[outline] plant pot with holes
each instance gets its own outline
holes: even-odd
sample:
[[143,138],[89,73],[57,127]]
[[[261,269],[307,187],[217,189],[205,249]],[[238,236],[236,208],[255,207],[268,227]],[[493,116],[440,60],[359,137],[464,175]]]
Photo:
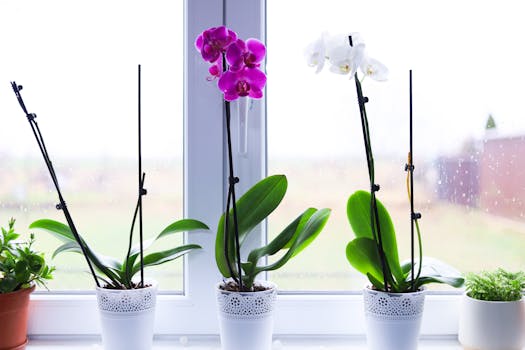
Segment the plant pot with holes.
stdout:
[[[331,210],[310,208],[300,215],[268,244],[251,250],[242,261],[234,242],[235,233],[230,224],[224,221],[234,222],[233,209],[221,216],[217,229],[215,252],[217,267],[226,280],[216,285],[219,324],[222,350],[244,349],[257,350],[270,350],[272,342],[274,304],[277,293],[277,286],[270,282],[256,280],[257,275],[262,272],[275,270],[282,266],[311,243],[321,232],[329,217]],[[274,175],[263,179],[246,192],[237,202],[238,223],[241,248],[247,237],[278,205],[285,193],[287,181],[285,175]],[[264,264],[260,260],[277,253],[283,253],[274,263]],[[261,204],[261,198],[270,199]]]
[[458,338],[464,349],[473,350],[521,350],[525,345],[525,301],[522,296],[522,291],[525,284],[525,276],[522,272],[512,273],[499,269],[493,272],[485,272],[467,275],[466,291],[461,302]]
[[145,288],[131,289],[110,289],[97,287],[96,292],[101,324],[103,347],[108,350],[144,350],[152,348],[157,288],[157,282],[150,280]]
[[273,313],[277,290],[276,285],[270,282],[259,281],[254,283],[257,291],[251,292],[241,292],[229,291],[225,289],[225,283],[219,283],[216,288],[220,334],[222,349],[236,349],[267,350],[271,349],[273,328]]
[[403,293],[390,293],[374,290],[368,287],[363,290],[364,298],[368,350],[374,350],[393,349],[416,350],[418,346],[418,341],[424,305],[425,293],[424,288],[417,292]]

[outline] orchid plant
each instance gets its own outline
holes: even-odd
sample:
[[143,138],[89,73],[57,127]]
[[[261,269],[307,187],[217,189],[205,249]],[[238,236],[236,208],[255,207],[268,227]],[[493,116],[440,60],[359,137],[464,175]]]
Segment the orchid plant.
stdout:
[[[407,179],[407,189],[411,203],[411,219],[417,230],[419,254],[419,263],[414,263],[414,253],[408,262],[400,263],[394,226],[387,210],[375,196],[381,187],[375,181],[375,169],[370,134],[370,130],[365,105],[370,100],[363,95],[361,83],[367,76],[376,81],[386,81],[388,77],[388,70],[386,66],[368,55],[363,38],[359,33],[353,33],[332,36],[324,32],[320,37],[308,46],[305,52],[307,64],[316,69],[316,73],[321,72],[328,60],[330,72],[348,76],[355,81],[370,184],[370,191],[357,191],[349,197],[347,204],[347,216],[356,237],[346,246],[346,257],[351,265],[366,276],[375,289],[389,292],[409,292],[419,290],[422,285],[433,282],[448,284],[455,287],[461,286],[464,280],[460,273],[451,267],[433,258],[423,258],[422,251],[421,235],[418,221],[422,215],[413,211],[413,183],[412,174],[414,169],[410,152],[408,158],[408,162],[405,168],[408,172]],[[363,74],[360,81],[358,69]]]
[[[178,220],[170,224],[154,238],[143,241],[142,215],[142,198],[147,192],[144,186],[145,175],[142,171],[141,164],[141,136],[140,108],[139,112],[139,189],[129,235],[127,253],[124,259],[120,260],[97,253],[90,247],[85,239],[77,230],[70,212],[61,191],[58,179],[50,156],[45,145],[44,139],[34,113],[29,113],[21,94],[22,86],[12,81],[11,85],[20,105],[28,120],[40,150],[59,199],[59,204],[56,205],[57,210],[62,210],[67,223],[67,225],[57,221],[48,219],[37,220],[31,224],[29,228],[47,231],[63,242],[53,253],[53,257],[62,252],[72,252],[82,254],[89,269],[91,275],[97,287],[103,287],[111,289],[133,289],[146,287],[144,275],[144,268],[162,264],[176,259],[192,251],[201,247],[195,244],[186,244],[144,255],[144,251],[148,248],[157,240],[172,234],[208,229],[207,225],[197,220],[189,219]],[[133,245],[133,236],[138,213],[140,235],[138,244]],[[140,65],[139,67],[139,97],[140,95]],[[140,281],[137,282],[135,276],[140,273]]]
[[[260,69],[266,52],[265,44],[256,39],[243,40],[238,38],[236,33],[224,26],[207,29],[197,37],[195,44],[197,50],[205,61],[209,63],[209,82],[218,78],[218,88],[223,93],[226,119],[229,169],[226,209],[219,221],[216,238],[215,253],[217,266],[224,278],[233,280],[225,284],[225,288],[240,291],[253,291],[257,288],[254,283],[256,276],[262,272],[278,269],[312,242],[322,230],[330,214],[330,210],[309,208],[300,215],[267,245],[253,250],[248,254],[246,262],[241,260],[241,249],[249,234],[271,213],[278,207],[287,190],[287,178],[283,175],[274,175],[261,180],[250,189],[237,201],[235,194],[235,185],[240,180],[234,174],[230,123],[231,119],[230,102],[241,97],[259,99],[263,97],[263,92],[266,82],[266,74]],[[258,261],[282,251],[282,255],[274,264],[260,265]]]

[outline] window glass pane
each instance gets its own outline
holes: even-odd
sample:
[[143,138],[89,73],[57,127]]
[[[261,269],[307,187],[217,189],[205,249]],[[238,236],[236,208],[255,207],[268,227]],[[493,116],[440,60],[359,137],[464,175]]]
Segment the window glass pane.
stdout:
[[[525,262],[525,223],[524,216],[525,188],[520,181],[525,172],[525,123],[520,83],[525,79],[525,51],[521,43],[521,11],[515,2],[443,1],[433,4],[414,1],[371,1],[366,3],[346,0],[306,1],[286,1],[268,0],[267,25],[268,59],[268,173],[286,173],[289,180],[289,192],[280,209],[269,221],[269,235],[273,236],[298,214],[309,206],[333,208],[332,217],[319,239],[282,269],[273,273],[271,278],[285,290],[344,290],[361,288],[367,280],[351,268],[345,257],[345,246],[354,237],[346,218],[346,200],[356,189],[368,189],[363,142],[354,82],[343,76],[331,73],[327,67],[317,76],[305,63],[302,50],[325,30],[333,34],[357,31],[364,37],[369,55],[385,63],[391,72],[388,82],[363,81],[364,94],[370,98],[367,109],[376,164],[376,182],[382,186],[378,195],[390,211],[396,228],[401,259],[409,259],[410,239],[409,203],[406,191],[404,167],[408,150],[408,70],[414,70],[414,145],[416,210],[422,213],[423,254],[444,260],[464,272],[501,267],[513,270],[522,269]],[[486,124],[491,114],[497,127],[486,130]]]
[[[169,224],[182,218],[182,144],[182,96],[183,2],[167,0],[139,1],[35,1],[14,1],[0,4],[0,32],[9,34],[3,35],[2,64],[0,68],[0,180],[0,218],[2,226],[6,226],[9,217],[16,217],[19,232],[27,233],[29,223],[41,218],[50,218],[66,222],[62,213],[54,209],[58,199],[30,128],[9,85],[11,79],[24,86],[22,93],[29,111],[35,113],[57,172],[63,193],[78,230],[97,252],[123,259],[127,249],[127,242],[137,195],[137,65],[142,64],[142,88],[143,170],[146,174],[145,184],[148,194],[144,198],[144,238],[153,237]],[[55,278],[49,285],[52,290],[73,289],[93,289],[93,283],[82,256],[66,253],[56,257],[53,262],[57,267]],[[158,279],[161,289],[182,290],[182,260],[147,270],[146,277]],[[38,247],[49,257],[60,242],[46,233],[37,232]],[[173,247],[181,242],[181,237],[169,237],[152,247],[150,251]]]

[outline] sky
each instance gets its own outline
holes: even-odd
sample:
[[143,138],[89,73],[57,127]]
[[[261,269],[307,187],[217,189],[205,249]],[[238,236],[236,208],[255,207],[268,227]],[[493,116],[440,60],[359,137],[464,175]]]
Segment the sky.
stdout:
[[[324,71],[316,75],[303,59],[303,49],[323,31],[333,33],[360,32],[366,42],[368,54],[389,67],[390,77],[387,82],[363,81],[363,88],[370,101],[367,106],[375,152],[380,155],[405,155],[408,144],[408,70],[413,69],[415,148],[429,158],[458,153],[468,139],[482,140],[487,116],[494,115],[500,135],[524,135],[525,131],[522,83],[525,79],[525,52],[520,35],[523,31],[519,1],[424,1],[274,0],[268,0],[267,33],[268,56],[267,60],[268,146],[270,157],[310,157],[314,158],[354,156],[363,153],[354,83],[347,78]],[[140,1],[114,1],[18,0],[0,2],[0,32],[11,34],[2,36],[2,56],[0,67],[0,153],[35,154],[36,147],[28,126],[10,88],[9,81],[15,80],[25,86],[23,95],[31,112],[35,112],[52,151],[56,156],[133,156],[136,148],[136,71],[138,62],[143,66],[144,151],[146,155],[162,157],[182,154],[182,105],[183,29],[181,1],[155,0],[142,7]]]

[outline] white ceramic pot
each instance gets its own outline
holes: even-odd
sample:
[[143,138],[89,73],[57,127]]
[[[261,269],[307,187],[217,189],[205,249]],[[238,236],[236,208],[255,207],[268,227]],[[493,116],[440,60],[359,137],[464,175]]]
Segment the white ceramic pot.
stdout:
[[271,350],[272,344],[273,320],[273,312],[277,290],[276,285],[272,283],[263,281],[255,281],[258,283],[271,289],[258,292],[232,292],[223,290],[219,287],[224,283],[219,283],[216,287],[221,344],[222,350],[246,349],[253,350]]
[[147,281],[151,286],[146,288],[126,290],[115,290],[111,289],[97,288],[97,297],[101,321],[102,339],[104,349],[109,350],[148,350],[152,348],[153,334],[157,288],[157,283],[153,281]]
[[460,312],[459,332],[458,337],[460,342],[465,349],[480,350],[521,350],[525,345],[525,300],[509,302],[495,301],[484,301],[475,299],[468,296],[464,295],[462,300]]
[[422,315],[424,306],[425,290],[411,293],[388,293],[365,288],[363,292],[364,298],[365,313],[367,330],[367,342],[369,350],[416,350],[418,346],[418,341]]

